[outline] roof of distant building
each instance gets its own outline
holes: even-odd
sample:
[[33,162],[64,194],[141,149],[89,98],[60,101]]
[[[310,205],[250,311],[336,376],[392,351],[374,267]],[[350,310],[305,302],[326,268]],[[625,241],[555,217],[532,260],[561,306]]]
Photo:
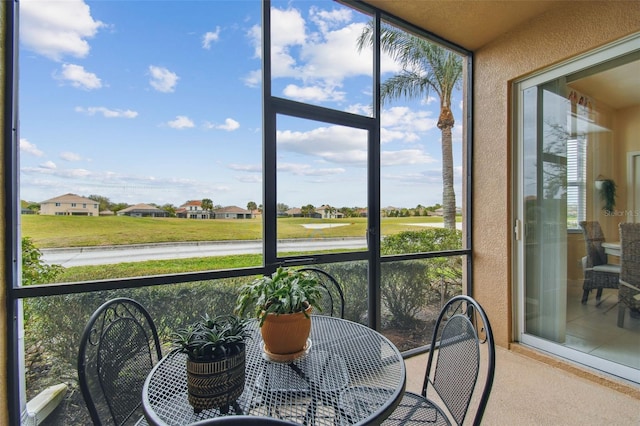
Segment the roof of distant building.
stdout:
[[219,213],[240,213],[249,214],[252,212],[251,211],[244,209],[241,208],[237,206],[227,206],[217,209],[215,209],[214,212]]
[[142,203],[132,206],[128,207],[119,211],[120,212],[128,212],[136,210],[158,211],[165,211],[154,206]]
[[57,197],[52,198],[48,200],[43,201],[39,204],[58,202],[56,203],[99,203],[96,201],[88,198],[82,197],[72,193],[68,193]]

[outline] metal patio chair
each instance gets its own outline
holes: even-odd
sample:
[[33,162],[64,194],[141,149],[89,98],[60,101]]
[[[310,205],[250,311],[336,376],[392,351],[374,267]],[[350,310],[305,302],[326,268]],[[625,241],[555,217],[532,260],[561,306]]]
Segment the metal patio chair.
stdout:
[[150,371],[162,356],[160,343],[156,328],[149,314],[144,307],[134,300],[126,298],[117,298],[104,303],[93,313],[84,330],[80,343],[78,358],[78,375],[81,391],[94,425],[113,424],[118,425],[147,424],[142,416],[141,401],[143,384]]
[[[405,392],[400,403],[389,417],[383,423],[383,425],[429,424],[436,425],[462,425],[470,410],[473,393],[480,392],[480,396],[474,399],[473,424],[478,426],[482,419],[492,386],[495,369],[495,346],[490,323],[483,309],[475,300],[468,296],[460,295],[449,300],[442,309],[435,323],[423,386],[420,394]],[[370,393],[366,386],[359,386],[345,390],[341,398],[342,408],[346,411],[367,409],[366,402]],[[435,392],[437,399],[431,397]]]
[[339,317],[344,319],[344,303],[345,305],[344,294],[341,286],[338,282],[332,275],[325,271],[316,267],[304,267],[300,269],[298,269],[318,278],[323,288],[323,297],[320,304],[323,312],[315,312],[313,314],[333,316],[339,314]]

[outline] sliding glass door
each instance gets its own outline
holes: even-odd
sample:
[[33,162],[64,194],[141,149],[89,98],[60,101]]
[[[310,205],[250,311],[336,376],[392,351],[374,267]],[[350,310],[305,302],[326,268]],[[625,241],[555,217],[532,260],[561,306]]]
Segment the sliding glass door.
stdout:
[[[618,289],[616,280],[600,289],[585,285],[585,275],[591,274],[586,228],[596,227],[603,233],[604,242],[615,245],[620,238],[618,227],[620,223],[637,221],[638,213],[636,200],[638,188],[636,158],[640,143],[634,132],[640,122],[639,88],[636,77],[640,71],[640,38],[636,36],[521,81],[516,86],[517,172],[515,176],[516,188],[516,289],[518,313],[518,341],[635,382],[640,382],[640,358],[636,357],[640,336],[640,319],[629,313],[622,328],[617,326]],[[599,259],[614,271],[619,267],[619,253],[602,250]],[[616,189],[614,197],[603,190],[602,181],[608,181]]]

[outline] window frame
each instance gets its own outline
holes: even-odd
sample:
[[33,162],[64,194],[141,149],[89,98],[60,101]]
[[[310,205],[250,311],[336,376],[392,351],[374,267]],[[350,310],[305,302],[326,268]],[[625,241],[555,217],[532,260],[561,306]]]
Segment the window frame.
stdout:
[[[373,68],[374,108],[373,117],[361,116],[271,96],[270,61],[263,62],[263,232],[263,265],[255,267],[107,280],[77,283],[62,283],[21,287],[21,263],[19,182],[18,61],[18,2],[4,2],[4,10],[6,21],[3,65],[5,89],[4,97],[3,172],[5,200],[4,208],[5,228],[4,236],[5,252],[6,331],[7,363],[6,385],[9,423],[20,424],[25,402],[24,381],[22,371],[23,355],[21,347],[20,323],[22,299],[109,290],[137,288],[271,273],[278,265],[320,264],[333,262],[366,260],[368,264],[369,327],[380,329],[380,272],[382,263],[406,260],[464,255],[466,259],[464,270],[466,287],[464,292],[472,294],[472,199],[471,195],[472,155],[473,56],[472,52],[375,8],[353,0],[346,0],[341,3],[373,17],[378,35],[382,20],[422,36],[462,55],[465,68],[463,75],[465,89],[463,93],[466,110],[463,115],[465,130],[463,141],[463,152],[465,156],[462,197],[465,207],[465,223],[463,249],[441,252],[418,253],[380,257],[380,214],[368,214],[367,235],[368,251],[281,258],[277,256],[275,223],[277,216],[275,177],[275,116],[281,114],[362,128],[369,132],[369,147],[367,196],[369,212],[380,212],[380,43],[378,39],[374,42]],[[264,42],[270,29],[270,0],[262,0],[263,58],[270,58],[270,43]]]

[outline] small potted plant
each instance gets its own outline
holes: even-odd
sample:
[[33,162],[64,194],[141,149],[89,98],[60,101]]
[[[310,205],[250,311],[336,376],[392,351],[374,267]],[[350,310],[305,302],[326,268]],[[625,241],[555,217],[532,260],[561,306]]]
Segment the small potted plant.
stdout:
[[603,202],[603,210],[608,213],[613,212],[616,204],[616,192],[617,186],[614,180],[605,178],[599,178],[596,182],[596,188],[600,191],[600,196]]
[[311,312],[314,307],[321,311],[319,304],[322,297],[322,285],[317,278],[305,272],[280,267],[270,276],[263,276],[241,287],[236,306],[236,313],[243,315],[252,308],[258,320],[263,340],[265,353],[281,360],[294,359],[307,348],[311,325]]
[[188,401],[193,406],[196,413],[204,409],[219,408],[224,412],[243,393],[245,379],[245,362],[246,358],[245,345],[246,339],[250,337],[250,332],[246,326],[247,320],[230,315],[211,317],[207,314],[197,321],[183,328],[179,329],[172,334],[172,340],[174,349],[187,355],[186,367],[187,371]]

